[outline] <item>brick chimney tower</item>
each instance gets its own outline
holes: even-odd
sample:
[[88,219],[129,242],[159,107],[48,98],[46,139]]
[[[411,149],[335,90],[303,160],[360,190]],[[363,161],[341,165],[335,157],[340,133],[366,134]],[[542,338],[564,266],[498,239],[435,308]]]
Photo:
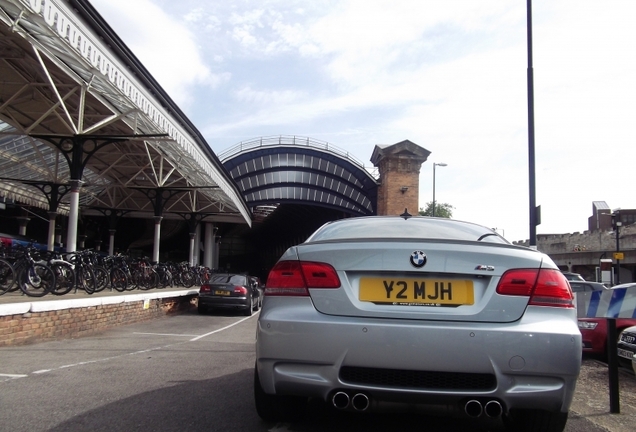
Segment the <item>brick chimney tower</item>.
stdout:
[[400,215],[407,209],[411,215],[417,215],[419,208],[419,174],[422,163],[426,161],[431,152],[408,140],[391,145],[376,145],[370,160],[378,169],[380,176],[377,203],[377,215]]

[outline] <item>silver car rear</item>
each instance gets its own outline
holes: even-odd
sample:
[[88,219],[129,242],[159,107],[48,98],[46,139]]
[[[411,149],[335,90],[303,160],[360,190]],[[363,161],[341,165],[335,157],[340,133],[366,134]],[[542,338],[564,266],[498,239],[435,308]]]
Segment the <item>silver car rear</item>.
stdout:
[[423,218],[371,217],[341,220],[323,226],[304,243],[287,250],[269,276],[257,333],[255,393],[259,414],[266,418],[283,417],[309,397],[321,398],[337,408],[363,411],[390,405],[449,407],[470,416],[500,416],[517,431],[522,423],[529,430],[563,430],[581,363],[581,341],[571,291],[565,278],[548,256],[531,249],[513,246],[487,227],[445,219]]

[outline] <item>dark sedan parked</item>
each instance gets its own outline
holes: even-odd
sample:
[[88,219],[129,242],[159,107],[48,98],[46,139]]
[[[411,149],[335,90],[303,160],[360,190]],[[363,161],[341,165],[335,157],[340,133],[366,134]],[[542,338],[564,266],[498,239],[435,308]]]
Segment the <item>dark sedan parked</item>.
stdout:
[[198,301],[198,312],[203,313],[212,309],[237,309],[242,311],[246,316],[250,316],[253,311],[258,311],[260,303],[260,294],[251,277],[244,274],[224,274],[213,274],[209,281],[201,285]]

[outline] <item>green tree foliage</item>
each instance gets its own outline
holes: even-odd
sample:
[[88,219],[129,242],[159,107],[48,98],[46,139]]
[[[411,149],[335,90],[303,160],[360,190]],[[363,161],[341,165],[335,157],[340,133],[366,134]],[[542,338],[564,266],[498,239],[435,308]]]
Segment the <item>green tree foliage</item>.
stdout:
[[[448,218],[452,218],[452,212],[454,208],[451,204],[445,203],[435,202],[435,217]],[[431,201],[427,203],[426,208],[420,208],[419,212],[418,212],[420,216],[433,216],[433,202]]]

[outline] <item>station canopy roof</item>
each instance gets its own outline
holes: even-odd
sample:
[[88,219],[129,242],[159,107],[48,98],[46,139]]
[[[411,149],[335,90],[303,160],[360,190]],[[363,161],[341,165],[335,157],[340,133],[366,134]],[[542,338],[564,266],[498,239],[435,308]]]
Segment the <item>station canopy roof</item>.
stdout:
[[61,194],[58,213],[68,214],[70,179],[78,179],[77,170],[81,167],[80,211],[84,214],[98,213],[100,209],[119,209],[134,217],[152,217],[155,213],[152,198],[160,195],[163,202],[163,217],[178,218],[180,213],[200,213],[208,215],[212,221],[251,224],[251,213],[241,193],[218,158],[197,129],[96,11],[87,0],[0,0],[0,198],[50,210],[49,193],[53,188]]

